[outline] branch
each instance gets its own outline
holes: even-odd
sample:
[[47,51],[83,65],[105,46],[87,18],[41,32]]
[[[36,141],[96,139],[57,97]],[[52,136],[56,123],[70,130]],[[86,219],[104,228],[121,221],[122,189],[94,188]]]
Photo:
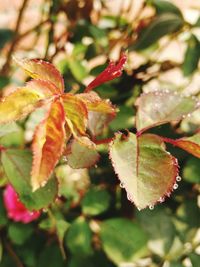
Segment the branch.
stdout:
[[7,55],[7,59],[5,63],[2,68],[1,73],[2,75],[6,75],[9,69],[10,65],[11,58],[12,54],[14,51],[18,40],[18,36],[20,27],[22,20],[24,11],[28,3],[28,0],[24,0],[22,4],[20,11],[19,9],[19,14],[17,20],[15,30],[14,28],[15,35],[12,42],[9,50]]

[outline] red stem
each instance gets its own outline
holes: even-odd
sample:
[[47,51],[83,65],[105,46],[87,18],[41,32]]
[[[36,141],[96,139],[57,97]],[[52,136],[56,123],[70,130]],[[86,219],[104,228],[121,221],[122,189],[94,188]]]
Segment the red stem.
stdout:
[[113,140],[113,136],[112,138],[108,138],[99,140],[94,139],[93,142],[97,145],[103,144],[107,144],[111,142]]

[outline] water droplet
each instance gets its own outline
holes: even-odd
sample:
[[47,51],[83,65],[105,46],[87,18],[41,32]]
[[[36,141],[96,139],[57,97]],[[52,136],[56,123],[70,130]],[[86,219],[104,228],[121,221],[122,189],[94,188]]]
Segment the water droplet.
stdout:
[[123,182],[120,182],[120,187],[122,188],[126,187],[125,186]]
[[183,179],[179,176],[177,176],[176,179],[177,182],[179,182]]
[[169,192],[166,194],[169,198],[171,195],[171,193]]
[[138,211],[141,211],[141,208],[137,207]]
[[176,183],[173,185],[173,189],[176,190],[178,188],[178,184]]
[[43,181],[41,184],[41,187],[44,187],[46,185],[47,181]]
[[159,200],[160,203],[162,203],[166,200],[165,199],[164,197],[160,197]]
[[97,164],[95,164],[94,167],[97,168],[98,168]]
[[150,205],[149,208],[151,210],[155,209],[154,208],[154,205]]

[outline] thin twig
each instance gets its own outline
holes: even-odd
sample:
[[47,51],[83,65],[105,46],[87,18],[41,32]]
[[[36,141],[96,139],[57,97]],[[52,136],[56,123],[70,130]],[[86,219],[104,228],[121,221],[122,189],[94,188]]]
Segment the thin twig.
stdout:
[[17,267],[24,267],[24,266],[20,259],[15,252],[11,246],[11,244],[6,241],[5,243],[5,247],[7,250],[9,254],[12,258],[16,264]]
[[15,34],[9,50],[7,55],[7,59],[5,63],[2,68],[1,73],[2,75],[6,75],[9,70],[11,58],[16,46],[18,38],[19,31],[21,24],[23,16],[24,11],[28,3],[28,0],[24,0],[21,7],[19,11],[19,14],[17,19],[16,26],[14,30]]

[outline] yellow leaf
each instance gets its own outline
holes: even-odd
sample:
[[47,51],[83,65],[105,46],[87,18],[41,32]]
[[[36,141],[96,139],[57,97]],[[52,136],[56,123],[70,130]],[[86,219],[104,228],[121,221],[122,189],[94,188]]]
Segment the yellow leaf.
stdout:
[[77,97],[71,94],[66,94],[62,96],[63,103],[65,112],[66,120],[68,124],[69,128],[70,128],[74,135],[76,135],[79,133],[82,135],[84,135],[86,131],[87,121],[87,109],[83,101]]
[[9,95],[2,99],[1,98],[0,105],[0,123],[5,123],[24,118],[26,116],[36,108],[42,105],[41,100],[44,99],[44,95],[34,90],[29,89],[29,88],[24,87],[18,89]]

